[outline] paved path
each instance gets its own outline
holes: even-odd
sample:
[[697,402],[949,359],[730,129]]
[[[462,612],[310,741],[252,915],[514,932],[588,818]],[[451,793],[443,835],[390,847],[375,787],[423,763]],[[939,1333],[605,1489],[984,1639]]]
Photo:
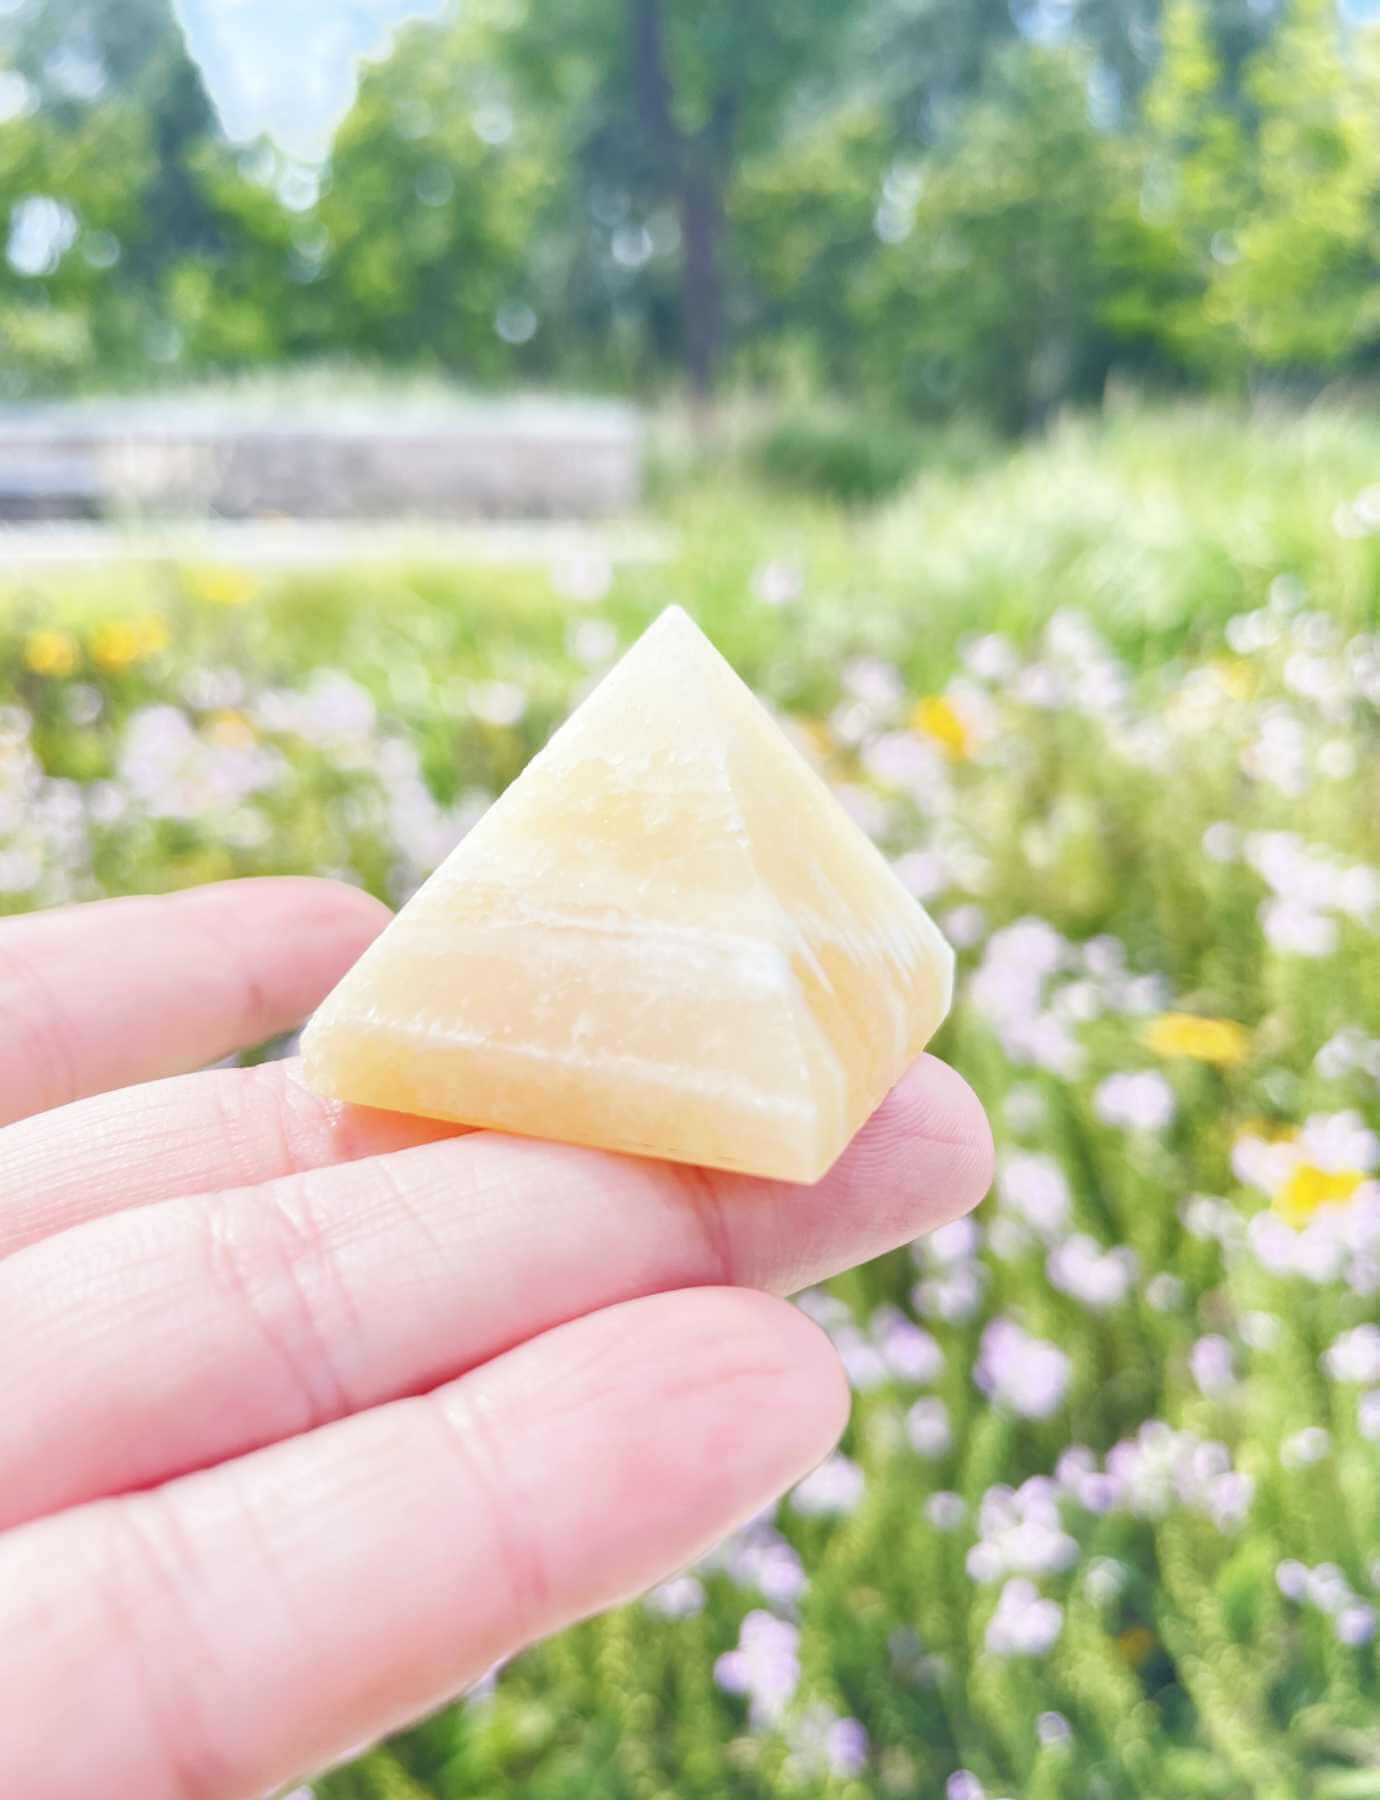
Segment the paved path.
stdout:
[[573,569],[605,562],[660,562],[672,553],[670,534],[641,525],[593,525],[576,521],[485,521],[451,524],[394,521],[316,522],[271,520],[129,527],[69,522],[0,526],[0,574],[45,566],[99,565],[117,561],[184,561],[261,568],[316,568],[367,563],[410,564],[557,564]]

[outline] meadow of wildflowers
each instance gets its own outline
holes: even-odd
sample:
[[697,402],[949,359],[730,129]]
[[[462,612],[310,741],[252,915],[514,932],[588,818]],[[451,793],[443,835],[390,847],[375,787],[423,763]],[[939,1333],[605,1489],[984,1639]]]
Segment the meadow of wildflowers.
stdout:
[[582,688],[667,600],[687,604],[785,719],[961,949],[960,1001],[938,1049],[967,1072],[992,1110],[1001,1154],[995,1193],[973,1217],[800,1299],[837,1343],[857,1396],[840,1450],[776,1508],[642,1600],[495,1671],[463,1704],[315,1785],[319,1797],[715,1800],[721,1796],[1359,1800],[1380,1787],[1380,427],[1337,413],[1238,421],[1192,412],[1109,417],[961,472],[937,467],[885,513],[844,519],[704,483],[662,499],[670,561],[615,569],[595,550],[554,567],[262,576],[185,564],[0,586],[0,908],[287,869],[339,874],[401,899],[513,775]]

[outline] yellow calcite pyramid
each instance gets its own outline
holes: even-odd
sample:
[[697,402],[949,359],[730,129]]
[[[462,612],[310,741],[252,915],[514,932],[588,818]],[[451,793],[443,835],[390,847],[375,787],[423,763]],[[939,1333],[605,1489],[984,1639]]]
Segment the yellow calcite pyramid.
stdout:
[[954,956],[935,926],[741,680],[683,611],[672,607],[644,634],[353,967],[311,1021],[302,1042],[307,1080],[318,1092],[354,1102],[563,1141],[800,1181],[819,1178],[943,1020],[951,997]]

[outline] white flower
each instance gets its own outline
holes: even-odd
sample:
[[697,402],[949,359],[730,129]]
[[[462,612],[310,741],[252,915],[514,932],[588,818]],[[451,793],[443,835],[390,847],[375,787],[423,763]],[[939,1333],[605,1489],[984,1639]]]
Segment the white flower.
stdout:
[[1280,1462],[1287,1469],[1296,1469],[1310,1466],[1324,1459],[1331,1452],[1332,1440],[1329,1432],[1319,1426],[1309,1426],[1285,1439],[1280,1448]]
[[1236,1384],[1234,1360],[1230,1344],[1221,1334],[1207,1334],[1196,1341],[1190,1353],[1190,1369],[1196,1384],[1204,1395],[1210,1398],[1220,1398],[1229,1393]]
[[915,1403],[907,1413],[906,1428],[908,1440],[917,1454],[928,1459],[938,1458],[946,1454],[952,1445],[952,1432],[947,1408],[942,1400],[927,1397]]
[[990,1322],[984,1331],[974,1372],[975,1383],[989,1396],[1023,1417],[1049,1418],[1062,1404],[1072,1370],[1070,1358],[1054,1344],[1031,1336],[1009,1318],[998,1318]]
[[1092,1308],[1103,1309],[1121,1303],[1125,1298],[1138,1267],[1135,1254],[1125,1247],[1104,1250],[1089,1236],[1078,1234],[1051,1248],[1047,1261],[1047,1274],[1052,1285]]
[[1336,1380],[1344,1382],[1373,1383],[1380,1380],[1380,1328],[1372,1323],[1364,1323],[1338,1337],[1324,1354],[1322,1360],[1327,1372]]
[[806,1516],[822,1516],[851,1513],[861,1500],[866,1485],[861,1467],[840,1453],[834,1453],[802,1480],[790,1493],[789,1502],[794,1510]]
[[1104,1123],[1124,1129],[1148,1132],[1162,1131],[1175,1118],[1176,1102],[1172,1087],[1164,1077],[1153,1071],[1116,1073],[1101,1082],[1093,1094],[1094,1111]]
[[992,1654],[1035,1656],[1046,1654],[1058,1639],[1062,1628],[1063,1612],[1057,1602],[1041,1596],[1031,1581],[1020,1576],[1006,1582],[985,1634],[986,1647]]
[[1041,1234],[1051,1235],[1061,1230],[1067,1222],[1071,1206],[1069,1185],[1060,1165],[1051,1157],[1035,1152],[1019,1152],[1007,1156],[1003,1161],[998,1180],[998,1193],[1001,1201]]
[[1270,946],[1281,954],[1317,958],[1332,954],[1338,946],[1339,931],[1335,920],[1326,914],[1294,901],[1277,898],[1262,902],[1259,911],[1262,929]]

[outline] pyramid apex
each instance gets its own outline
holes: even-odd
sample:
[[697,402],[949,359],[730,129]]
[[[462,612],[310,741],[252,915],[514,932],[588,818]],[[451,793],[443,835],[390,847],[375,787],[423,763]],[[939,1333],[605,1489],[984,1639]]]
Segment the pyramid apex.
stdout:
[[643,640],[675,635],[703,646],[714,648],[711,640],[695,620],[681,605],[674,603],[665,608],[643,633]]

